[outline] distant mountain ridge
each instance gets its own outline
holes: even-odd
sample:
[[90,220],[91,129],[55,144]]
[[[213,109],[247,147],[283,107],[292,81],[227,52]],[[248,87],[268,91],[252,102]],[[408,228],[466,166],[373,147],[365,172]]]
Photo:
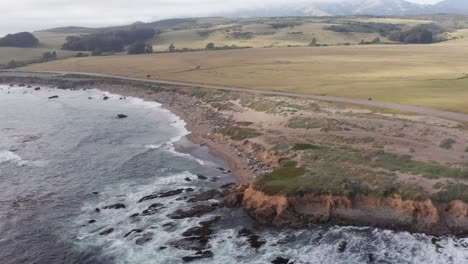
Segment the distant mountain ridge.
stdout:
[[354,15],[371,15],[394,16],[416,15],[427,14],[449,13],[458,14],[468,14],[468,0],[445,0],[433,5],[427,5],[419,4],[403,0],[347,0],[329,1],[324,0],[320,1],[304,1],[300,3],[294,3],[250,9],[246,9],[229,14],[229,16],[242,17],[257,17],[280,16],[315,16]]

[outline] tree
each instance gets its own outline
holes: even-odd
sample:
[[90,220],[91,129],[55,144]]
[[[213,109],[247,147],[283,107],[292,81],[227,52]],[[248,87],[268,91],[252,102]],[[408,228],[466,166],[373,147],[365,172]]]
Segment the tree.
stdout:
[[10,60],[7,65],[7,68],[16,68],[17,66],[17,64],[15,60]]
[[128,49],[128,54],[139,54],[152,53],[153,51],[152,46],[150,45],[145,44],[144,42],[139,41],[130,45]]
[[127,53],[130,54],[143,54],[145,53],[145,49],[146,45],[144,42],[136,42],[132,44],[128,47],[128,49]]
[[101,56],[103,52],[100,48],[97,48],[93,50],[91,54],[93,56]]
[[210,43],[207,44],[205,48],[207,50],[211,50],[215,49],[215,44],[210,42]]
[[66,38],[66,40],[61,49],[77,51],[92,51],[99,49],[105,52],[119,52],[123,51],[125,46],[140,41],[145,41],[154,37],[156,31],[151,28],[132,28],[127,30],[109,31],[79,36],[70,36]]
[[39,43],[38,39],[32,34],[28,32],[22,32],[14,34],[9,34],[2,38],[0,38],[0,46],[15,47],[36,47]]
[[174,44],[171,44],[168,48],[169,52],[173,52],[176,51],[176,48]]
[[314,37],[311,41],[309,45],[310,46],[316,46],[317,44],[317,38]]
[[395,31],[390,34],[389,38],[394,41],[397,41],[405,43],[422,43],[426,44],[434,42],[433,41],[433,33],[429,30],[420,26],[416,26],[408,30],[402,31]]
[[146,45],[145,49],[145,53],[149,54],[153,53],[153,46],[151,45]]
[[57,55],[55,51],[51,52],[46,52],[42,54],[42,60],[45,61],[55,60],[57,59]]

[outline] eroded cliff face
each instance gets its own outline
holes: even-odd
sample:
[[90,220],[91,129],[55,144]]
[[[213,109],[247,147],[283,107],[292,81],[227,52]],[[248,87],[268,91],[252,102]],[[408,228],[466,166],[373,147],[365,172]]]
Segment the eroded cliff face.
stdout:
[[398,196],[384,198],[360,195],[350,198],[342,196],[324,195],[315,195],[311,194],[303,196],[268,195],[255,189],[254,184],[240,186],[234,191],[237,204],[241,204],[250,215],[258,222],[262,224],[269,224],[279,227],[303,227],[316,223],[330,223],[348,225],[362,225],[439,235],[446,234],[468,234],[468,204],[459,200],[455,200],[448,203],[435,203],[429,199],[421,201],[405,200]]

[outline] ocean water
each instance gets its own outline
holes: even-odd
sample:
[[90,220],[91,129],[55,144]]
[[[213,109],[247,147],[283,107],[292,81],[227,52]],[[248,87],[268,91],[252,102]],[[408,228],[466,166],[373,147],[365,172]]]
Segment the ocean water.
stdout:
[[[195,255],[195,251],[186,250],[171,246],[183,237],[182,233],[204,221],[220,215],[223,219],[213,226],[213,232],[207,246],[214,256],[191,263],[269,263],[278,257],[288,258],[296,264],[313,263],[468,263],[468,238],[436,237],[370,228],[329,226],[318,226],[305,230],[279,230],[255,225],[242,210],[218,209],[199,218],[172,219],[168,216],[179,209],[187,209],[194,205],[187,202],[187,197],[234,182],[233,177],[218,168],[228,168],[225,162],[210,155],[205,148],[193,145],[185,138],[188,132],[183,121],[156,103],[109,94],[96,90],[65,91],[41,87],[39,91],[29,88],[0,86],[0,263],[62,263],[182,263],[182,257]],[[264,244],[257,249],[253,248],[246,237],[237,235],[242,228],[249,228]],[[145,196],[184,188],[181,194],[138,202]],[[146,215],[142,213],[156,202],[160,210]],[[104,207],[121,203],[125,208],[104,210]],[[197,204],[220,203],[219,198]],[[128,115],[126,119],[116,119],[117,114]],[[47,99],[54,95],[59,95],[54,99]]]

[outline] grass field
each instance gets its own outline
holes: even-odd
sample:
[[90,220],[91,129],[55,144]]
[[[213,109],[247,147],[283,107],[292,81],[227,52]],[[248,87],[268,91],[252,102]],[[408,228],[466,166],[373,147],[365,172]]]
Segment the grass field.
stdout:
[[43,53],[48,52],[56,51],[58,59],[63,59],[68,58],[74,56],[77,52],[61,50],[61,47],[65,40],[66,36],[71,34],[56,33],[46,32],[35,32],[34,34],[41,44],[35,48],[26,48],[4,47],[0,47],[0,65],[6,65],[10,60],[14,60],[17,62],[28,62],[40,59]]
[[151,78],[223,85],[268,90],[274,90],[298,93],[328,95],[393,102],[429,107],[457,112],[468,113],[468,62],[466,58],[467,42],[460,41],[429,45],[382,45],[360,46],[310,47],[298,48],[269,48],[238,50],[156,54],[147,55],[76,58],[28,66],[24,70],[55,70],[92,72],[125,76],[146,78],[150,74]]

